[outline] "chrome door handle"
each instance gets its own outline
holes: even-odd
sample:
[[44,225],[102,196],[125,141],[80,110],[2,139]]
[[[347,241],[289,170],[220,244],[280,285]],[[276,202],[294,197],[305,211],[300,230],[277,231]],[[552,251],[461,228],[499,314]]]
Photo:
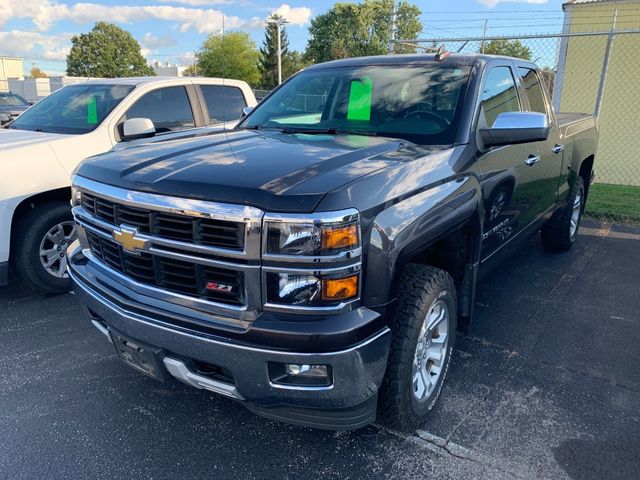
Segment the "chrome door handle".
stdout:
[[525,161],[524,163],[529,166],[532,166],[539,162],[541,159],[540,155],[530,155]]
[[553,153],[558,154],[564,151],[564,145],[560,144],[556,144],[551,150]]

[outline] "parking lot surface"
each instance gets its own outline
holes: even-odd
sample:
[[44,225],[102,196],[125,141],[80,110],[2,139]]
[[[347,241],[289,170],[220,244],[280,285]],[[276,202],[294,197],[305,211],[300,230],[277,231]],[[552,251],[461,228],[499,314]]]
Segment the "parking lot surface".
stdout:
[[233,401],[175,383],[159,383],[123,365],[103,336],[93,329],[73,295],[43,296],[14,283],[0,291],[0,479],[148,479],[212,478],[273,479],[401,479],[414,478],[465,479],[522,478],[623,479],[638,478],[640,460],[640,233],[630,228],[591,225],[583,229],[575,249],[566,254],[547,254],[536,239],[509,259],[480,284],[476,307],[477,316],[467,337],[458,337],[451,369],[440,400],[430,418],[415,435],[398,434],[375,425],[353,432],[326,432],[280,424],[257,417]]

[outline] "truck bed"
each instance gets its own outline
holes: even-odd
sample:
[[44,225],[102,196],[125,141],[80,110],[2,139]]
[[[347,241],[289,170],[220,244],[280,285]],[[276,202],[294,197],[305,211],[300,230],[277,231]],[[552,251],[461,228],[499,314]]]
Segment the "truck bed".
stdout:
[[573,135],[582,131],[596,126],[596,120],[593,114],[566,112],[556,113],[556,120],[561,131],[568,136]]

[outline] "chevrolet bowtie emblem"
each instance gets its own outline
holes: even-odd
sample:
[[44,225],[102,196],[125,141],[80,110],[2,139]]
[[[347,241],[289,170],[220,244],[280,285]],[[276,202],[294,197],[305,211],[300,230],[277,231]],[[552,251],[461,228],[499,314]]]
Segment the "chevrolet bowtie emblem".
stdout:
[[114,230],[112,235],[114,241],[121,245],[125,251],[132,253],[136,255],[147,248],[149,241],[138,237],[137,236],[137,229],[123,225],[121,225],[118,229]]

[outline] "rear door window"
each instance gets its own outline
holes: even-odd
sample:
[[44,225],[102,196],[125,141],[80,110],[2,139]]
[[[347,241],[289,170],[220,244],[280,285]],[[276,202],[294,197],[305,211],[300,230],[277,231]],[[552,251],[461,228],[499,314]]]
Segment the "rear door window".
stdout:
[[481,100],[482,107],[486,120],[487,127],[491,127],[500,113],[521,111],[521,109],[515,82],[510,67],[495,67],[489,71],[485,80]]
[[538,76],[534,70],[529,68],[519,67],[518,72],[524,87],[525,88],[531,111],[547,114],[546,104],[541,83]]
[[220,85],[199,85],[205,101],[209,116],[208,124],[213,124],[239,120],[242,116],[242,110],[248,105],[240,88]]
[[194,117],[189,99],[185,88],[180,86],[157,89],[143,95],[126,113],[120,122],[120,129],[122,124],[126,119],[137,118],[147,118],[152,120],[157,133],[181,130],[195,127]]

